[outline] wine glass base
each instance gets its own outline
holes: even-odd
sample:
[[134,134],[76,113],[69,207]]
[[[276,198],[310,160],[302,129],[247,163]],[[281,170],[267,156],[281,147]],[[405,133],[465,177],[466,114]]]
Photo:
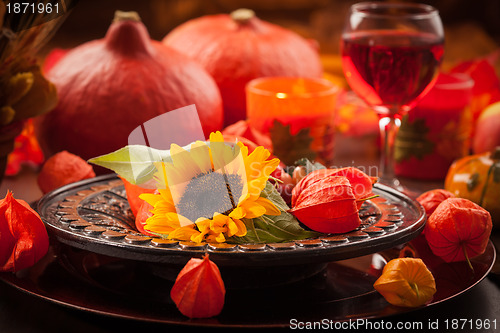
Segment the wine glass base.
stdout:
[[395,189],[403,193],[409,197],[413,199],[415,199],[418,197],[419,193],[414,191],[403,185],[399,179],[394,177],[385,177],[381,176],[379,180],[379,183],[386,185]]

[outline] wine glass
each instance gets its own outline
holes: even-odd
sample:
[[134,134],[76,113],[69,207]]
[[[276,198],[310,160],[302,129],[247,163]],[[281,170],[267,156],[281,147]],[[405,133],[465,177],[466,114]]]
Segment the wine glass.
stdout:
[[437,10],[429,5],[410,3],[363,2],[352,5],[343,29],[341,47],[343,72],[351,88],[378,113],[382,141],[381,172],[380,182],[398,189],[403,189],[394,172],[393,150],[395,137],[403,114],[409,111],[434,85],[444,53],[444,33],[442,23]]

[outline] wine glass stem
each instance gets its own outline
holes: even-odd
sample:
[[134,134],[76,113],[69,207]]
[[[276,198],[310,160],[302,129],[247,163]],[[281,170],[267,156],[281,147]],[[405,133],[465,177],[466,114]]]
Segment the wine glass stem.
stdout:
[[381,182],[390,185],[394,185],[397,181],[395,176],[394,165],[394,145],[396,137],[397,132],[400,124],[400,120],[396,118],[394,114],[389,115],[381,117],[379,120],[379,125],[381,137],[381,145],[382,149],[381,154],[380,172],[382,176],[380,177]]

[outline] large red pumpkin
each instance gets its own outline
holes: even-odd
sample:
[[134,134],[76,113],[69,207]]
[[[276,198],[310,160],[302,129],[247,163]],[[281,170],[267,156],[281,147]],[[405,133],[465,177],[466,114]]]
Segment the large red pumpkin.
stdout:
[[222,100],[215,82],[201,65],[159,42],[151,40],[147,30],[136,13],[118,12],[104,39],[88,42],[73,49],[61,58],[47,74],[49,80],[55,84],[58,91],[59,103],[54,110],[37,120],[35,126],[38,139],[45,154],[49,156],[64,149],[87,159],[114,151],[128,144],[128,137],[131,131],[148,120],[162,114],[195,103],[206,137],[211,132],[222,129],[223,119]]
[[174,48],[200,62],[214,78],[220,89],[224,105],[224,112],[225,126],[229,125],[246,118],[245,86],[250,80],[261,77],[276,76],[301,77],[321,77],[323,71],[318,51],[311,43],[292,31],[270,23],[263,21],[256,17],[253,11],[246,9],[240,9],[228,15],[224,14],[203,16],[189,21],[179,26],[173,30],[163,39],[163,43]]

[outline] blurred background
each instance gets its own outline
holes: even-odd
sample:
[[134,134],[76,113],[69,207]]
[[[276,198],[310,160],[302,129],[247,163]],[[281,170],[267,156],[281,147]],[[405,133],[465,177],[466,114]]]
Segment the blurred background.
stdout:
[[[228,13],[239,8],[249,8],[254,10],[259,18],[288,28],[305,37],[317,40],[322,54],[337,54],[339,50],[339,42],[343,22],[349,6],[358,1],[346,0],[141,0],[86,0],[78,2],[45,50],[55,47],[72,47],[89,40],[103,37],[113,17],[115,10],[137,11],[148,28],[152,38],[160,40],[171,30],[180,24],[196,17],[213,14]],[[449,63],[485,55],[497,49],[500,44],[500,1],[496,0],[471,1],[467,0],[440,0],[438,1],[418,1],[432,5],[438,9],[444,23],[446,32],[445,61]]]

